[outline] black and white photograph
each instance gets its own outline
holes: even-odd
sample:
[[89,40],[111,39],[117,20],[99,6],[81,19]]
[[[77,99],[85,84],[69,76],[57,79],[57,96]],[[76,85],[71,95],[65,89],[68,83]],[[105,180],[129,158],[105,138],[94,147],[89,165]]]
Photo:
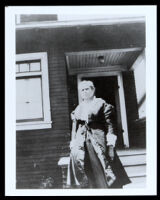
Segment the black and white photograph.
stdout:
[[11,7],[6,8],[6,74],[6,155],[6,195],[11,196],[26,196],[31,195],[35,196],[94,195],[117,195],[156,194],[156,56],[156,6],[49,6],[19,6]]

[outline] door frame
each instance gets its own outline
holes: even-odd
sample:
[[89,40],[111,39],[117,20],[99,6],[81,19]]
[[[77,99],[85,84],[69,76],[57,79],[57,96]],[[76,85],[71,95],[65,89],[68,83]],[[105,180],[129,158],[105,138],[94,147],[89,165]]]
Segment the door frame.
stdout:
[[79,104],[81,101],[80,95],[78,89],[78,88],[80,81],[81,83],[82,78],[88,77],[92,77],[111,76],[115,76],[117,77],[118,87],[119,100],[120,106],[120,113],[121,119],[122,131],[124,147],[127,148],[129,148],[129,143],[128,128],[127,119],[126,108],[124,92],[123,81],[122,72],[116,71],[112,72],[93,72],[78,74],[77,77],[77,84],[78,98]]

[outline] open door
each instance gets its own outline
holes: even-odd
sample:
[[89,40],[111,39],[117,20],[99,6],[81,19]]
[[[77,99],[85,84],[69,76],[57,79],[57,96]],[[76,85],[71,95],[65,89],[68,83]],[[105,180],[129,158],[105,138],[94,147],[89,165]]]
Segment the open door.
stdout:
[[[120,148],[129,147],[128,136],[128,131],[127,124],[124,123],[127,123],[126,115],[124,118],[125,111],[124,98],[124,96],[122,98],[122,95],[124,95],[122,86],[123,83],[120,83],[120,81],[122,81],[119,76],[121,75],[107,76],[98,76],[98,74],[95,75],[95,76],[92,74],[88,74],[88,76],[84,74],[85,75],[79,75],[78,78],[78,83],[83,80],[91,80],[94,84],[96,89],[96,93],[95,94],[97,98],[101,98],[105,100],[107,103],[112,104],[115,108],[115,118],[114,120],[116,125],[117,143],[117,148],[122,149]],[[81,100],[79,95],[79,97],[79,103]]]

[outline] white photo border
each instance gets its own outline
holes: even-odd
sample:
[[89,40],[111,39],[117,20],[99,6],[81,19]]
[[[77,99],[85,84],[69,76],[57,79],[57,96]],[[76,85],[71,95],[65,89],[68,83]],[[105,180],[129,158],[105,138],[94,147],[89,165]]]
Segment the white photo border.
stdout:
[[[156,6],[147,6],[92,6],[92,10],[89,6],[73,6],[62,6],[9,6],[5,8],[5,196],[85,196],[83,195],[92,196],[98,196],[105,195],[110,196],[133,195],[156,195],[157,191],[157,129],[156,131],[157,123],[157,115],[156,117],[157,109],[157,20],[156,16],[157,8]],[[102,15],[107,13],[107,15],[122,15],[131,16],[129,15],[145,16],[146,20],[146,120],[147,124],[146,129],[147,137],[147,146],[146,150],[147,154],[147,181],[146,188],[134,189],[114,189],[110,190],[102,189],[34,189],[16,189],[16,133],[15,112],[16,114],[15,105],[15,68],[13,67],[15,64],[15,14],[70,14],[76,15],[77,14],[93,14]]]

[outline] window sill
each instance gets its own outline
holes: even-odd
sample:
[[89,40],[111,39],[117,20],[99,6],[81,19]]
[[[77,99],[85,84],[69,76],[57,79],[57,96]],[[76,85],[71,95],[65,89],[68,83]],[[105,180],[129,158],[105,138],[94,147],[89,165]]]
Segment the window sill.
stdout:
[[45,122],[30,122],[20,123],[18,124],[17,122],[16,127],[17,132],[19,130],[34,130],[43,129],[47,129],[52,128],[52,121],[49,121]]

